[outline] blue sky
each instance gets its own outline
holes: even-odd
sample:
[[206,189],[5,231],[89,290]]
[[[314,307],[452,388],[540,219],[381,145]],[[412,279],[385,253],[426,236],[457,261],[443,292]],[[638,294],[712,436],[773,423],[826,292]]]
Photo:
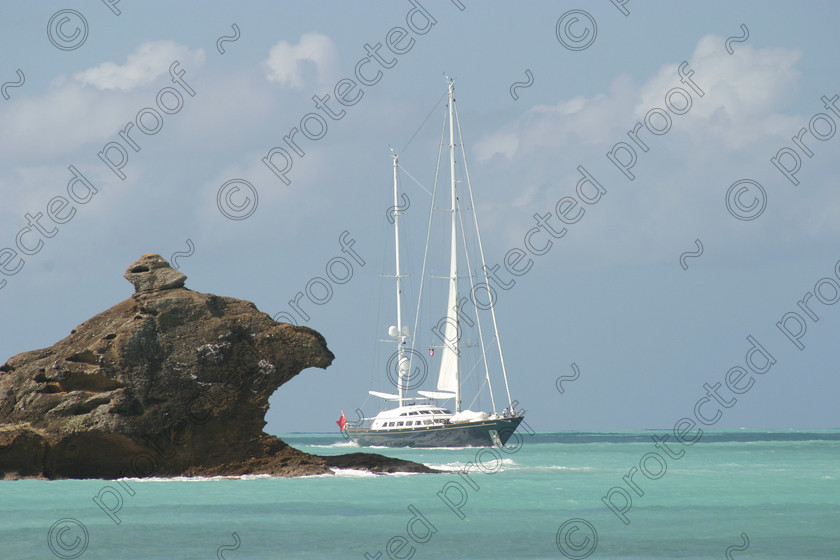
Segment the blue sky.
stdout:
[[[709,428],[838,428],[837,376],[840,281],[840,196],[837,192],[839,115],[829,102],[840,93],[836,3],[730,2],[683,3],[630,1],[621,8],[610,2],[442,2],[391,2],[317,3],[134,2],[20,3],[0,7],[0,82],[0,251],[1,361],[17,353],[51,345],[84,320],[132,294],[121,272],[146,251],[177,258],[189,288],[253,301],[265,313],[291,312],[289,302],[341,252],[339,238],[346,231],[363,261],[323,306],[303,300],[308,325],[324,334],[337,359],[327,371],[309,370],[282,388],[272,400],[267,431],[333,431],[339,408],[349,412],[366,401],[368,389],[388,390],[375,370],[383,351],[376,342],[388,326],[375,313],[392,293],[377,291],[381,274],[389,273],[391,233],[383,212],[392,204],[389,144],[400,150],[400,162],[424,185],[432,182],[442,106],[420,127],[446,89],[443,73],[453,76],[487,258],[499,266],[535,224],[534,214],[555,213],[559,200],[575,196],[583,167],[606,191],[595,204],[577,203],[586,213],[523,274],[496,304],[513,396],[528,410],[528,423],[538,430],[609,430],[670,427],[683,417],[721,415]],[[404,181],[416,248],[422,246],[427,195],[411,181]],[[364,64],[361,77],[378,83],[342,91],[347,104],[336,104],[336,84],[354,78],[356,66],[378,42],[385,67],[373,60]],[[262,162],[276,146],[292,158],[285,182]],[[305,121],[311,137],[294,136],[303,157],[282,139],[313,111],[322,117]],[[72,206],[53,201],[66,194],[72,165],[97,191],[74,182]],[[332,116],[316,107],[315,96],[331,95]],[[217,204],[225,184],[230,206],[226,218]],[[774,363],[762,374],[762,357],[753,340]],[[606,155],[610,152],[630,170],[633,181]],[[244,179],[258,193],[249,207]],[[43,233],[27,220],[41,212]],[[726,392],[727,377],[743,393]],[[708,391],[718,383],[720,403]],[[270,161],[283,168],[282,153]]]

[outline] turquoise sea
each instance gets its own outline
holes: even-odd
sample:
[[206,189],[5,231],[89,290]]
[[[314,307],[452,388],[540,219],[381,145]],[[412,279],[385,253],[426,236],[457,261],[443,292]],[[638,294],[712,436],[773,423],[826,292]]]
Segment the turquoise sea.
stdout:
[[[378,475],[348,471],[338,475],[290,479],[263,477],[236,479],[130,479],[119,481],[0,481],[0,535],[3,559],[275,559],[412,558],[421,559],[560,558],[631,559],[840,559],[840,430],[755,432],[743,430],[706,432],[691,446],[669,440],[656,446],[652,438],[667,432],[530,433],[520,430],[521,440],[508,442],[508,449],[378,449],[374,451],[453,470],[468,468],[466,474]],[[357,450],[336,434],[286,434],[281,437],[298,448],[318,454],[346,453]]]

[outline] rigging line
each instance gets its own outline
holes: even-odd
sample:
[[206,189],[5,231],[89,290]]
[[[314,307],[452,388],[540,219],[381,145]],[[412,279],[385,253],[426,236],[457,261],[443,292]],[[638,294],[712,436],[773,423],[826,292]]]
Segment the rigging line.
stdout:
[[[467,408],[470,408],[479,398],[484,387],[487,383],[487,379],[481,379],[480,377],[475,381],[479,385],[477,390],[472,400]],[[475,361],[472,366],[462,379],[462,385],[472,380],[474,375],[477,371],[479,367],[479,362]],[[471,347],[465,347],[468,349]]]
[[[376,388],[382,380],[381,375],[382,370],[387,371],[387,365],[382,362],[382,341],[377,334],[383,315],[383,302],[385,301],[386,281],[390,276],[379,274],[375,287],[375,312],[374,305],[367,306],[369,315],[375,313],[373,322],[376,327],[372,338],[373,350],[370,357],[372,364],[370,368],[370,379],[367,386]],[[386,263],[389,257],[389,249],[387,240],[389,236],[389,226],[387,220],[382,220],[379,233],[379,244],[381,252],[379,262]],[[360,408],[364,409],[371,397],[368,392]],[[377,410],[382,411],[383,404],[377,399]],[[383,263],[382,268],[386,268]]]
[[410,173],[409,173],[405,167],[399,164],[398,163],[398,167],[407,175],[419,186],[424,190],[427,194],[432,195],[432,192],[431,192]]
[[[485,374],[488,385],[494,414],[497,412],[493,390],[489,375],[490,375],[485,346],[478,305],[474,301],[476,312],[476,318],[482,357],[485,369]],[[463,212],[458,212],[458,216],[460,224],[462,237],[470,285],[470,295],[475,299],[475,292],[474,277],[470,260],[470,253],[467,244],[463,218]],[[460,300],[457,303],[460,313]]]
[[[475,404],[479,397],[483,388],[483,385],[487,384],[487,383],[486,379],[479,389],[476,393],[469,405],[467,409],[472,409],[472,406]],[[494,410],[494,414],[498,414],[495,412]]]
[[401,152],[404,152],[408,147],[433,113],[438,107],[441,101],[449,93],[447,92],[442,95],[436,102],[431,110],[424,119],[420,125],[411,137],[407,143],[402,149]]
[[429,211],[429,217],[423,262],[418,293],[417,304],[413,329],[415,334],[413,336],[411,357],[409,359],[409,370],[411,367],[411,361],[414,356],[415,345],[418,338],[416,334],[420,313],[423,289],[429,249],[429,243],[431,232],[432,219],[434,214],[434,202],[438,181],[440,165],[446,121],[446,112],[444,112],[444,117],[441,130],[441,139],[439,143],[439,151],[435,173],[435,179],[433,187],[432,198]]
[[[461,147],[466,180],[472,208],[477,235],[480,254],[482,263],[486,263],[480,233],[471,185],[464,146],[463,138],[461,133],[460,122],[457,110],[457,106],[455,106],[455,115]],[[513,409],[513,402],[510,393],[509,386],[501,344],[500,335],[497,323],[495,311],[495,301],[490,309],[499,352],[502,371],[505,383],[506,392],[511,409]],[[483,269],[484,273],[485,281],[489,287],[489,279],[487,275],[486,265]]]
[[[379,366],[382,365],[380,361],[382,345],[378,336],[374,336],[374,350],[371,354],[371,359],[373,363],[370,376],[369,387],[377,387],[376,383],[381,380]],[[376,306],[375,319],[374,323],[378,331],[379,322],[383,316],[383,304],[385,292],[385,277],[380,274],[376,287]],[[379,262],[385,263],[387,259],[388,248],[386,240],[388,236],[388,227],[387,220],[381,221],[380,240],[381,254]],[[363,409],[372,396],[368,393],[362,407]],[[381,402],[378,406],[381,410]]]

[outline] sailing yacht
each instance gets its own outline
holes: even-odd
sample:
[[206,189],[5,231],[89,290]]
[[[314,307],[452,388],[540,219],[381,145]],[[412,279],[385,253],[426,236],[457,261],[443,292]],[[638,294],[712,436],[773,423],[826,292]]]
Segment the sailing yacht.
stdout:
[[[403,323],[400,247],[400,220],[398,176],[398,155],[393,152],[394,194],[394,228],[396,255],[396,325],[389,327],[389,340],[396,344],[396,394],[369,390],[372,396],[396,403],[396,407],[381,411],[375,417],[363,419],[359,424],[347,423],[343,413],[339,425],[349,438],[361,446],[429,447],[504,446],[523,419],[524,411],[517,411],[511,398],[496,321],[495,310],[489,307],[507,399],[507,406],[501,414],[497,412],[481,325],[477,315],[481,354],[493,412],[462,410],[462,379],[464,348],[474,346],[471,341],[461,341],[461,321],[475,322],[463,318],[458,307],[465,298],[458,279],[469,278],[472,287],[475,274],[483,274],[485,285],[488,281],[472,195],[467,173],[467,191],[463,192],[456,179],[456,145],[466,161],[454,98],[454,82],[448,78],[447,122],[449,127],[450,191],[448,210],[451,214],[449,242],[450,262],[448,296],[444,313],[440,363],[436,392],[418,390],[416,396],[410,396],[412,363],[420,355],[414,349],[409,326]],[[467,274],[459,276],[459,253],[464,230],[461,213],[465,211],[458,198],[467,194],[472,209],[482,268],[474,271],[468,264]],[[426,256],[430,249],[427,236]],[[434,348],[430,348],[430,355],[434,355]],[[459,142],[455,143],[456,129]]]

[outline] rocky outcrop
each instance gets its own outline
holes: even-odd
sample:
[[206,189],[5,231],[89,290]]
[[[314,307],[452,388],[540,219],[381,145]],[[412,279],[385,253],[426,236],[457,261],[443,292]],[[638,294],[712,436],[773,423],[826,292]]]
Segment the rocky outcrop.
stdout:
[[172,268],[168,262],[158,255],[154,254],[144,254],[141,258],[129,267],[123,276],[134,285],[136,293],[146,293],[184,287],[186,275]]
[[135,295],[74,328],[69,336],[49,348],[18,354],[0,368],[0,475],[8,477],[83,478],[115,478],[127,476],[224,475],[259,474],[290,476],[331,473],[330,466],[385,472],[396,471],[431,472],[422,465],[364,453],[325,458],[304,453],[263,432],[269,397],[282,385],[307,367],[327,368],[334,358],[322,336],[313,329],[276,322],[250,302],[184,289],[185,275],[173,269],[160,255],[146,254],[128,268],[124,276],[135,286]]

